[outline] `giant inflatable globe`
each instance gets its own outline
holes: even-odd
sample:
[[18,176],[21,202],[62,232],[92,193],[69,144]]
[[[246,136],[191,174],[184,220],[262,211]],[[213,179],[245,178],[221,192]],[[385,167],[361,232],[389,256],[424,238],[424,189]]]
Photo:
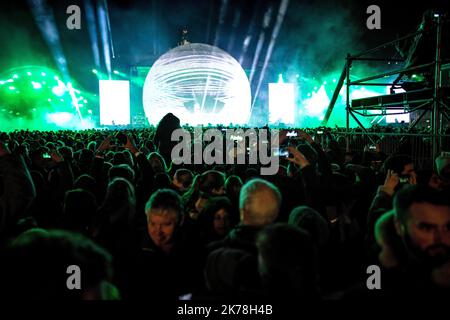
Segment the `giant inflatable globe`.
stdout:
[[179,118],[181,123],[194,125],[211,123],[212,124],[246,124],[249,118],[251,103],[251,93],[248,78],[240,65],[234,58],[224,51],[216,47],[205,44],[194,43],[180,46],[170,50],[159,58],[150,69],[145,81],[143,91],[143,104],[146,115],[150,124],[157,124],[164,115],[170,112]]

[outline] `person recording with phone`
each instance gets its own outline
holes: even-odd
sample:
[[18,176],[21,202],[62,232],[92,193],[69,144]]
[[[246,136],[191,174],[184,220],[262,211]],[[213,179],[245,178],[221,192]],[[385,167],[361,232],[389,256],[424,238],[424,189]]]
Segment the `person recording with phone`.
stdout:
[[413,159],[409,155],[398,155],[393,155],[387,158],[384,163],[382,172],[385,174],[385,179],[383,184],[379,186],[375,196],[370,207],[367,220],[368,222],[368,237],[369,241],[374,240],[373,235],[375,223],[384,213],[392,209],[393,205],[393,198],[396,193],[406,185],[417,185],[417,175]]

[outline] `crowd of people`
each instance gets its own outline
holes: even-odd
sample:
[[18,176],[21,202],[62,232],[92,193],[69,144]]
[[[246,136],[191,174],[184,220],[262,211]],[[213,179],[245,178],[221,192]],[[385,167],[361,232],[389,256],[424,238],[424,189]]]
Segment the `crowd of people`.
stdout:
[[[319,137],[316,130],[296,130],[295,140],[280,134],[280,144],[288,146],[289,156],[281,158],[277,175],[260,176],[259,165],[218,164],[175,164],[171,162],[171,132],[180,127],[177,119],[168,117],[155,128],[118,130],[55,131],[47,132],[18,130],[0,135],[0,293],[10,299],[150,299],[175,301],[179,299],[218,301],[225,299],[273,299],[340,300],[376,297],[390,299],[397,296],[446,296],[450,289],[450,154],[441,153],[432,167],[417,168],[411,154],[398,153],[386,154],[377,149],[366,148],[359,152],[352,150],[329,129]],[[367,268],[374,265],[381,269],[381,289],[370,290],[367,285]],[[69,289],[67,268],[74,265],[81,270],[81,289]]]

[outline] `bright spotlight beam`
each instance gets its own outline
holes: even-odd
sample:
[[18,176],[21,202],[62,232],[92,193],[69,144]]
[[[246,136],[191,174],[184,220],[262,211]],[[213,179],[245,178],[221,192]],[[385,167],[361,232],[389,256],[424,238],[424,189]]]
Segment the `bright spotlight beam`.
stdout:
[[111,79],[111,62],[110,47],[110,43],[108,37],[107,20],[106,13],[104,5],[102,5],[102,1],[100,1],[97,6],[97,15],[98,15],[100,31],[101,39],[103,47],[103,52],[105,64],[107,72],[109,79]]
[[269,44],[264,62],[262,70],[260,75],[258,85],[254,97],[251,109],[252,110],[256,101],[259,92],[265,73],[268,63],[270,60],[274,46],[283,22],[289,4],[289,0],[282,0],[278,11],[277,18],[272,34],[270,43]]
[[225,21],[226,14],[228,7],[228,0],[222,0],[221,2],[221,6],[219,16],[219,23],[217,27],[215,36],[214,41],[214,46],[217,46],[219,43],[220,32],[223,25]]
[[44,0],[27,0],[30,7],[34,17],[37,25],[41,32],[41,33],[51,52],[59,70],[63,76],[64,81],[69,81],[70,79],[67,63],[60,41],[60,37],[57,29],[54,16],[52,10]]
[[265,38],[265,34],[270,24],[271,19],[273,10],[270,6],[265,13],[263,21],[263,26],[261,31],[259,37],[251,69],[249,79],[251,83],[252,83],[254,75],[256,71],[256,67],[264,44]]
[[98,39],[98,32],[94,9],[91,0],[84,0],[85,8],[86,19],[88,23],[87,24],[89,35],[91,42],[91,48],[93,53],[95,66],[100,69],[100,55]]

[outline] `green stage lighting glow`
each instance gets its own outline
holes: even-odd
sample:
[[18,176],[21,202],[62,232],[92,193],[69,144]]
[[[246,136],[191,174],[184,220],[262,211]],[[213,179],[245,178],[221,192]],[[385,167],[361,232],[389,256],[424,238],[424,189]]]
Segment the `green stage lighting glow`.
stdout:
[[58,76],[54,76],[55,81],[56,80],[59,80],[59,77]]
[[9,86],[9,90],[13,91],[13,90],[17,89],[13,86]]
[[15,79],[19,78],[20,77],[16,74],[14,74],[13,77]]
[[99,72],[95,69],[92,69],[92,73],[96,74]]
[[49,98],[46,100],[49,102],[53,101]]
[[112,72],[117,75],[119,74],[119,71],[115,70]]
[[33,74],[31,72],[27,72],[27,75],[30,76]]
[[43,76],[46,76],[46,73],[45,72],[41,72],[42,77]]
[[57,125],[62,126],[67,124],[72,120],[74,116],[72,113],[64,112],[58,112],[56,113],[46,114],[47,120],[48,122],[53,123]]

